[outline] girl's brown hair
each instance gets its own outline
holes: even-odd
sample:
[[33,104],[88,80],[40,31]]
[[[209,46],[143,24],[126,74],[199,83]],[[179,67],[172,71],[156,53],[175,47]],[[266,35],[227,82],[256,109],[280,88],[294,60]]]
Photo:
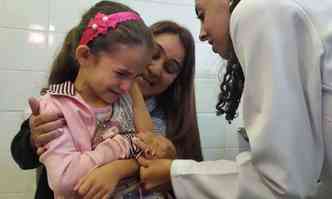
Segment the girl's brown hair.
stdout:
[[[52,65],[48,81],[48,84],[56,84],[68,81],[74,82],[79,70],[79,65],[75,58],[75,51],[79,44],[80,39],[91,18],[95,17],[96,14],[100,12],[107,15],[113,14],[119,12],[134,11],[128,7],[120,3],[109,1],[101,1],[96,4],[83,15],[80,24],[71,29],[65,38],[63,45],[59,53],[56,57]],[[119,44],[130,45],[134,46],[143,45],[152,51],[154,45],[151,32],[141,19],[137,21],[128,21],[120,23],[117,28],[108,30],[108,34],[101,36],[99,36],[87,44],[93,54],[97,54],[102,51],[107,51],[109,52],[117,48]]]

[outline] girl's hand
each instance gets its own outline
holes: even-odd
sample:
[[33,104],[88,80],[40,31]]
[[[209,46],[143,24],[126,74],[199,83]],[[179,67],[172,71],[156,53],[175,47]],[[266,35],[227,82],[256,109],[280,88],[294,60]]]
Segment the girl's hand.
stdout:
[[31,134],[30,138],[31,144],[34,147],[38,149],[37,152],[38,155],[42,154],[46,149],[43,146],[47,144],[51,141],[56,138],[62,134],[62,132],[56,129],[59,129],[65,125],[65,120],[64,120],[62,115],[52,114],[40,114],[40,110],[39,112],[40,106],[38,100],[33,97],[29,99],[29,104],[32,111],[32,114],[30,118],[29,123],[31,130]]
[[136,160],[132,159],[128,159],[124,160],[116,160],[110,163],[92,170],[88,175],[81,179],[79,183],[75,186],[74,190],[81,196],[85,199],[102,199],[106,198],[108,199],[110,195],[114,190],[118,184],[121,179],[125,178],[130,176],[137,175],[139,166]]
[[167,159],[163,159],[147,160],[143,158],[139,158],[138,161],[141,166],[140,169],[140,177],[142,184],[143,182],[144,189],[149,190],[160,186],[166,183],[170,182],[170,172],[171,168],[172,160]]
[[168,139],[161,135],[157,135],[154,140],[154,145],[153,147],[156,152],[156,157],[159,159],[165,159],[163,158],[170,159],[175,159],[176,157],[176,151],[175,147],[172,142]]
[[[153,153],[153,157],[159,158],[163,158],[174,159],[176,156],[176,151],[175,147],[172,142],[163,136],[155,133],[146,132],[148,133],[138,133],[137,135],[142,142],[151,149]],[[138,146],[141,148],[143,147]]]
[[116,174],[116,170],[113,169],[109,166],[113,163],[111,163],[98,168],[97,168],[92,171],[87,175],[81,179],[74,189],[83,199],[107,199],[114,190],[117,185],[121,179],[119,175]]

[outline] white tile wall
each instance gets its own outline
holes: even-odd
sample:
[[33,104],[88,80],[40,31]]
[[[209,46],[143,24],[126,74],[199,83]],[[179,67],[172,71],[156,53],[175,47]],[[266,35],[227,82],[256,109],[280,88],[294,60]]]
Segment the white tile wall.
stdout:
[[[33,171],[23,171],[18,168],[12,159],[9,150],[10,142],[18,130],[22,119],[22,114],[28,97],[38,95],[40,87],[45,83],[49,66],[62,44],[66,32],[79,21],[81,14],[94,4],[97,0],[5,0],[0,0],[0,88],[0,123],[2,128],[0,138],[0,199],[15,199],[32,198],[35,186]],[[218,56],[212,53],[210,47],[206,44],[199,42],[198,38],[199,28],[199,21],[194,17],[194,0],[116,0],[126,4],[137,10],[149,25],[159,20],[167,19],[176,21],[189,28],[195,37],[197,57],[196,89],[198,117],[204,155],[206,160],[211,160],[224,158],[231,159],[240,151],[246,148],[246,144],[237,135],[236,130],[241,124],[240,119],[229,126],[223,118],[215,116],[215,106],[217,98],[219,84],[217,74],[224,62]]]
[[15,198],[24,198],[20,195],[27,196],[31,196],[31,193],[35,186],[35,183],[33,179],[34,173],[33,171],[23,171],[19,170],[17,165],[15,164],[10,155],[10,144],[12,139],[18,130],[20,124],[22,120],[22,112],[0,112],[1,129],[0,160],[1,175],[0,184],[0,199]]
[[[197,54],[196,61],[197,61],[196,78],[205,78],[219,80],[217,74],[219,73],[220,69],[222,69],[225,64],[223,60],[216,54],[212,53],[210,45],[206,43],[198,42],[196,44],[196,56]],[[197,38],[197,34],[195,37]],[[214,85],[217,86],[217,84]]]
[[12,0],[1,0],[0,15],[1,20],[0,22],[0,26],[4,27],[20,29],[37,30],[46,30],[48,25],[49,11],[49,1],[41,0],[26,0],[22,1]]
[[226,144],[226,134],[224,133],[226,129],[225,128],[225,122],[222,117],[217,117],[215,114],[211,113],[199,113],[198,117],[198,121],[199,127],[202,131],[201,136],[202,147],[205,148],[224,148]]
[[1,88],[0,107],[0,111],[22,111],[27,105],[27,98],[30,96],[38,96],[40,89],[43,84],[45,77],[45,72],[23,71],[11,71],[7,70],[0,72],[0,85],[8,85]]
[[197,110],[200,113],[215,113],[215,106],[217,102],[218,90],[218,84],[217,78],[213,77],[215,78],[197,78],[195,81],[196,92]]
[[48,36],[46,32],[18,29],[0,28],[0,43],[1,41],[0,50],[1,57],[0,62],[0,70],[29,70],[40,71],[44,70],[47,65],[48,61],[50,57],[47,44],[47,36]]
[[168,3],[160,3],[157,1],[136,1],[128,0],[122,1],[119,2],[128,2],[128,5],[137,10],[149,25],[159,20],[163,20],[167,19],[176,21],[180,24],[187,26],[195,36],[195,39],[198,40],[196,35],[198,35],[199,29],[199,21],[195,18],[194,5],[184,5]]
[[165,4],[183,5],[194,5],[194,1],[190,0],[180,0],[182,1],[174,0],[141,0],[147,2],[152,2],[152,1]]
[[85,0],[69,0],[71,1],[63,0],[49,0],[50,2],[50,14],[49,23],[50,27],[49,27],[51,31],[67,33],[74,25],[76,25],[79,23],[81,16],[87,9],[97,1]]
[[[53,63],[52,62],[58,53],[61,49],[62,45],[66,35],[65,33],[51,32],[49,32],[48,35],[48,41],[49,51],[50,59],[48,61],[48,66],[49,66]],[[48,67],[49,70],[50,67]]]

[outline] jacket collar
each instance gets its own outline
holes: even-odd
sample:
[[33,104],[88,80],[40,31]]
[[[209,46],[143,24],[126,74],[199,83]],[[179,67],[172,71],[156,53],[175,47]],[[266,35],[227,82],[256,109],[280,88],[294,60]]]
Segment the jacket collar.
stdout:
[[75,96],[76,92],[75,93],[75,88],[73,83],[69,81],[64,82],[59,84],[51,84],[47,90],[46,93],[51,94],[49,95],[54,95],[71,96]]

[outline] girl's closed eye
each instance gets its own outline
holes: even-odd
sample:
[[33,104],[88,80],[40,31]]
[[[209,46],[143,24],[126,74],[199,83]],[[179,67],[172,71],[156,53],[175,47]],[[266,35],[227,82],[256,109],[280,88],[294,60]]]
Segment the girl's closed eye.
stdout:
[[118,77],[122,79],[124,79],[128,77],[128,75],[126,73],[117,71],[115,72],[117,76]]
[[134,78],[134,74],[133,74],[126,70],[121,70],[121,69],[119,70],[115,70],[115,73],[116,77],[123,80],[128,79]]

